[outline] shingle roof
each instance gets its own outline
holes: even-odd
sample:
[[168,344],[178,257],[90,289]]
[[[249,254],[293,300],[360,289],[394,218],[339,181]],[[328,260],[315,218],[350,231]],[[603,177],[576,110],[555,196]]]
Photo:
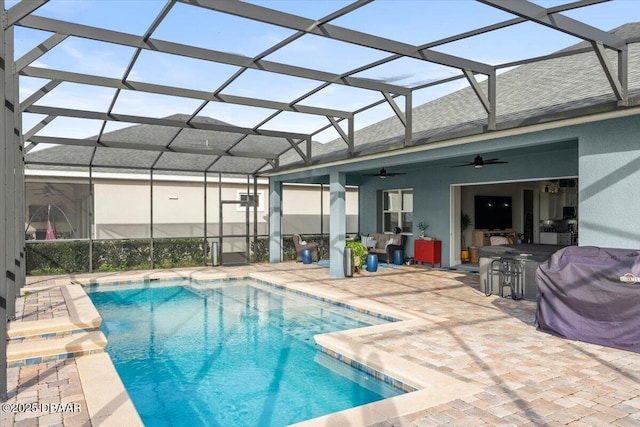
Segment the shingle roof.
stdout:
[[[506,126],[560,118],[563,113],[615,102],[615,97],[594,51],[522,65],[497,76],[497,123]],[[413,142],[417,144],[454,137],[459,135],[483,132],[487,124],[487,114],[470,86],[413,108]],[[390,147],[401,148],[404,141],[404,127],[397,117],[393,116],[354,132],[354,148],[358,155],[387,151]],[[640,96],[640,42],[628,45],[628,84],[630,97]],[[341,139],[336,139],[328,143],[314,146],[313,156],[316,163],[346,156],[346,143]],[[610,32],[626,39],[640,36],[640,23],[628,23]],[[591,46],[586,41],[564,49],[560,52],[579,50]],[[300,164],[299,160],[288,154],[281,161],[281,165]],[[615,69],[617,65],[617,55],[612,51],[607,51],[608,57]],[[479,84],[486,93],[487,85],[485,80]]]
[[[93,147],[57,145],[46,149],[28,152],[26,156],[27,164],[32,163],[31,168],[65,169],[54,165],[54,163],[69,165],[87,166],[91,163],[96,167],[115,168],[137,168],[148,169],[155,164],[154,169],[176,172],[183,171],[202,171],[251,174],[266,164],[265,160],[242,157],[225,157],[223,161],[214,162],[219,156],[208,156],[197,154],[166,152],[158,158],[160,152],[118,148],[97,148],[92,162]],[[143,124],[124,128],[103,134],[101,141],[107,144],[111,142],[138,143],[162,147],[166,145],[175,137],[171,144],[172,148],[186,148],[228,150],[230,154],[240,151],[249,151],[246,146],[250,143],[252,152],[272,156],[282,152],[291,145],[283,138],[255,135],[250,135],[241,140],[241,134],[197,129],[184,129],[162,126]],[[212,118],[198,116],[197,121],[212,124],[227,125],[229,124]],[[185,121],[190,117],[177,113],[165,119]]]
[[[593,107],[615,105],[616,99],[594,51],[571,55],[522,65],[497,76],[497,117],[498,127],[520,126],[541,121],[557,119],[570,112],[585,114],[596,111]],[[472,89],[468,87],[413,108],[413,144],[421,144],[486,131],[487,115]],[[271,168],[264,160],[244,157],[226,157],[214,162],[215,157],[181,153],[165,153],[157,160],[158,152],[110,148],[97,148],[92,164],[98,167],[127,167],[150,168],[154,163],[156,168],[177,171],[200,171],[250,173]],[[268,155],[278,154],[290,147],[289,143],[283,138],[250,135],[230,149],[242,136],[238,134],[194,129],[183,129],[173,143],[172,147],[210,148],[234,151],[250,151]],[[402,148],[404,140],[404,128],[397,118],[393,116],[354,132],[355,152],[360,155]],[[165,145],[179,132],[178,128],[142,124],[103,134],[101,141],[112,141]],[[88,165],[93,153],[93,147],[57,146],[49,149],[29,152],[26,156],[27,163],[54,163]],[[628,83],[630,99],[637,105],[636,97],[640,94],[640,42],[628,45]],[[325,144],[312,142],[313,162],[318,163],[346,157],[346,144],[341,138]],[[610,31],[623,39],[640,38],[640,23],[630,23]],[[280,158],[280,167],[304,166],[297,153],[291,149]],[[559,51],[573,51],[591,46],[586,41]],[[609,61],[616,67],[618,58],[613,51],[608,51]],[[215,119],[197,117],[202,121],[214,124],[228,124]],[[173,115],[171,119],[188,120],[186,115]],[[479,83],[486,93],[487,81]]]

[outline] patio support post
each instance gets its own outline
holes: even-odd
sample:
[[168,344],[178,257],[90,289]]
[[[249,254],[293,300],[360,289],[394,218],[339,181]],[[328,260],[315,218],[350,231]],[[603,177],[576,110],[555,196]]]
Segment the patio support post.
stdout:
[[[6,274],[7,270],[6,260],[7,256],[7,239],[0,239],[0,336],[4,338],[0,340],[0,401],[6,401],[7,393],[7,370],[6,347],[7,321],[7,301],[10,297],[9,292],[9,279]],[[4,166],[0,170],[0,230],[3,235],[7,225],[6,204],[8,197],[6,186],[6,179],[9,172]],[[0,30],[0,59],[5,65],[10,58],[6,53],[4,48],[5,36],[5,30],[3,26]],[[6,158],[7,150],[7,142],[3,135],[0,139],[0,158]],[[6,113],[4,109],[0,115],[0,129],[6,129]],[[7,73],[6,67],[0,67],[0,83],[4,83],[6,73]],[[5,91],[4,84],[0,84],[0,92],[3,99],[5,98]],[[1,12],[5,15],[4,1],[0,0]]]
[[332,171],[330,174],[330,276],[333,278],[340,278],[345,277],[344,272],[344,260],[343,260],[346,237],[346,209],[345,205],[346,185],[346,175],[344,172]]
[[[6,27],[6,21],[2,24],[2,55],[5,61],[2,85],[3,124],[2,130],[5,141],[4,159],[6,200],[4,229],[2,231],[6,244],[5,263],[5,269],[2,273],[6,281],[7,293],[5,304],[7,319],[15,320],[15,301],[21,282],[21,272],[19,252],[22,245],[18,244],[19,237],[16,236],[17,216],[23,218],[24,214],[17,213],[22,209],[18,205],[18,168],[22,166],[18,160],[22,155],[19,149],[15,126],[18,106],[16,99],[17,81],[14,75],[13,27]],[[24,230],[24,220],[22,220],[19,229]]]
[[153,228],[153,206],[154,202],[153,197],[153,169],[150,169],[150,269],[154,269],[154,263],[153,259],[154,257],[154,240],[153,235],[154,237]]
[[496,70],[494,69],[492,73],[488,75],[488,99],[489,103],[488,118],[488,130],[497,130],[497,87],[496,85],[497,81]]
[[282,215],[282,205],[283,187],[282,182],[270,178],[269,181],[269,262],[272,263],[282,262],[282,223],[281,219]]
[[88,269],[90,273],[93,272],[93,240],[94,218],[94,196],[93,183],[92,170],[93,168],[90,164],[89,169],[89,190],[88,213],[88,226],[89,248],[89,267]]
[[250,262],[250,217],[251,219],[250,213],[251,205],[250,201],[251,195],[250,179],[250,175],[248,173],[246,176],[246,185],[247,201],[245,211],[245,245],[246,263],[249,264]]
[[405,95],[405,117],[406,121],[405,128],[405,139],[404,146],[412,146],[413,123],[412,125],[413,120],[412,93],[411,91],[409,94]]
[[[254,233],[253,239],[254,251],[257,246],[258,236],[258,212],[259,200],[257,199],[258,195],[258,177],[255,175],[253,175],[253,190],[254,198],[257,202],[254,208],[253,213],[253,217],[254,225],[253,223]],[[253,260],[256,261],[258,260]]]
[[324,190],[324,184],[321,183],[320,186],[320,233],[321,239],[323,239],[324,233],[324,226],[323,222],[324,216],[324,204],[323,200]]
[[208,249],[207,228],[207,172],[206,169],[203,173],[203,187],[204,191],[203,198],[203,202],[204,207],[203,214],[203,232],[204,238],[203,242],[204,242],[203,248],[204,264],[207,265],[207,253]]

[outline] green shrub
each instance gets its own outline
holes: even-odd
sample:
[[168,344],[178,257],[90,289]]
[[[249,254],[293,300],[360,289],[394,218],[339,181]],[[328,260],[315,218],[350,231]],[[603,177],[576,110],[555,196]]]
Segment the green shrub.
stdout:
[[44,275],[83,272],[89,272],[89,241],[57,241],[53,242],[31,243],[26,245],[26,273],[33,275],[37,274]]
[[[31,242],[27,244],[26,257],[27,275],[47,275],[85,272],[89,272],[89,241],[59,241],[52,242]],[[151,268],[151,248],[149,239],[133,239],[129,240],[93,240],[92,253],[92,270],[102,272],[145,269]],[[208,242],[202,238],[154,239],[153,258],[154,268],[194,267],[208,264],[210,259],[210,248]],[[269,262],[269,237],[261,237],[250,243],[251,262]],[[308,242],[316,242],[319,246],[319,259],[329,258],[329,236],[305,235],[304,239]],[[283,237],[283,261],[296,260],[296,254],[292,236]]]
[[[28,243],[26,253],[26,269],[28,275],[46,275],[85,272],[89,272],[89,241],[57,241],[49,242]],[[147,269],[151,267],[150,259],[151,251],[149,239],[137,239],[133,240],[93,241],[92,265],[93,270],[103,272],[129,270]],[[181,239],[160,239],[154,241],[154,268],[188,267],[205,265],[208,252],[208,245],[203,238],[183,238]]]

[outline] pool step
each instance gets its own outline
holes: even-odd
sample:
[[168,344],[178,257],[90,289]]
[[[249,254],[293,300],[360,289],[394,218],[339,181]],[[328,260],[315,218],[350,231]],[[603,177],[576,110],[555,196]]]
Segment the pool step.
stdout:
[[[63,316],[39,320],[13,321],[8,324],[7,337],[9,341],[19,342],[32,340],[55,339],[84,332],[89,332],[98,330],[103,320],[82,287],[78,285],[59,286],[68,312],[68,316]],[[30,293],[35,293],[38,289],[30,288]]]
[[103,352],[104,348],[107,344],[107,340],[103,333],[99,331],[91,331],[87,332],[80,332],[58,338],[38,340],[28,340],[20,342],[9,341],[7,344],[7,363],[8,367],[22,366],[41,363],[46,363],[64,359]]

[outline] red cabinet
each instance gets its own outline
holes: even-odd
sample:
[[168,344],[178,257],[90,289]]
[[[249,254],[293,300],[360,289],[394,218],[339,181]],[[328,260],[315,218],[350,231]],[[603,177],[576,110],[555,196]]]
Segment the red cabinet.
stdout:
[[414,256],[415,262],[430,263],[433,268],[437,264],[441,264],[441,248],[442,242],[439,240],[414,240]]

